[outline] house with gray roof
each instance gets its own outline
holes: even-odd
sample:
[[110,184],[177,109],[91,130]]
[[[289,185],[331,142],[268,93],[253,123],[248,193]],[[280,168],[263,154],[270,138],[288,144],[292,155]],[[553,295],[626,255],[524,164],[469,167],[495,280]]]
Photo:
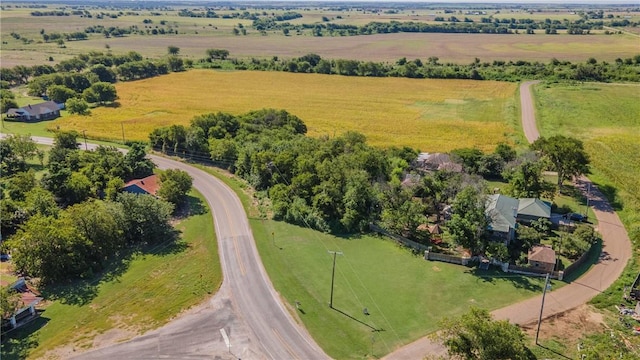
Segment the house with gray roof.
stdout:
[[515,230],[517,225],[516,220],[517,212],[519,204],[518,200],[510,197],[498,194],[488,196],[486,204],[485,213],[489,220],[488,230],[491,237],[495,240],[503,241],[506,245],[515,238]]
[[551,213],[551,206],[547,203],[539,199],[531,198],[516,199],[500,194],[493,194],[488,197],[485,210],[485,213],[489,219],[489,224],[488,229],[492,237],[496,240],[503,241],[507,244],[515,238],[515,231],[518,222],[527,224],[538,219],[543,218],[550,219]]
[[31,105],[31,104],[17,109],[13,108],[7,111],[7,118],[10,119],[25,121],[37,121],[54,119],[60,116],[61,105],[60,105],[53,101],[47,101],[40,103]]

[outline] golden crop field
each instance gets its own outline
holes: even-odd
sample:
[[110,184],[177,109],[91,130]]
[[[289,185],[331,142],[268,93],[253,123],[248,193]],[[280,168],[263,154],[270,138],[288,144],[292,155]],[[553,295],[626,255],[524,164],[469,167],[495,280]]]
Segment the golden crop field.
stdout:
[[149,132],[156,127],[178,124],[188,125],[195,115],[219,111],[237,114],[264,108],[284,109],[301,118],[307,125],[310,136],[335,135],[352,130],[365,134],[372,145],[378,146],[405,145],[425,151],[446,151],[461,147],[477,147],[483,150],[492,150],[497,143],[508,140],[514,130],[512,125],[517,119],[515,100],[516,84],[489,81],[445,80],[346,77],[331,75],[244,71],[230,72],[207,70],[191,70],[150,79],[116,84],[120,107],[94,108],[90,116],[67,116],[52,124],[64,130],[86,130],[88,136],[103,138],[121,139],[123,127],[126,139],[147,140]]

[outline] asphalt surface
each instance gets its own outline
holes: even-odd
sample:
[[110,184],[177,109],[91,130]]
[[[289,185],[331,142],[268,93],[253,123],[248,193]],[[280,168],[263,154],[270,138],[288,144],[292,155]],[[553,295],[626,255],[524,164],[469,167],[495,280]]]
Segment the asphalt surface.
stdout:
[[[217,178],[201,170],[181,162],[157,156],[149,155],[160,169],[182,169],[193,177],[193,186],[202,193],[212,210],[224,278],[221,288],[212,299],[189,311],[163,327],[128,341],[78,355],[77,359],[274,359],[329,359],[302,326],[296,322],[271,284],[260,259],[246,214],[236,194]],[[51,145],[53,140],[49,138],[32,137],[36,142]],[[98,145],[88,144],[87,149],[94,149]],[[85,144],[81,143],[79,147],[85,149]]]
[[[589,271],[573,282],[557,290],[547,291],[543,312],[543,319],[575,308],[587,302],[599,293],[607,289],[622,273],[632,254],[631,242],[625,229],[617,214],[612,208],[602,193],[584,176],[577,179],[576,184],[589,199],[589,203],[598,221],[598,231],[602,237],[603,243],[602,252],[598,261]],[[500,320],[508,320],[512,323],[522,325],[529,325],[538,321],[542,299],[542,294],[536,296],[515,304],[493,311],[494,318]],[[433,341],[428,337],[425,337],[398,349],[382,359],[391,360],[421,359],[428,354],[443,354],[447,352],[440,343]],[[529,81],[523,83],[520,88],[522,117],[522,128],[530,144],[540,136],[536,126],[533,102],[530,87],[539,81]]]

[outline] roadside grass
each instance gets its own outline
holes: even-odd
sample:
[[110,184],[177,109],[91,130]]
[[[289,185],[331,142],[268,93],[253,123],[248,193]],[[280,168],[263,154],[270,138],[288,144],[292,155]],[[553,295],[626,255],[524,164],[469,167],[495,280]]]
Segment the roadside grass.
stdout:
[[74,351],[91,347],[97,337],[109,331],[115,331],[117,341],[123,341],[164,324],[185,310],[197,304],[217,291],[222,281],[222,276],[211,214],[205,201],[199,193],[192,191],[189,198],[192,214],[178,223],[175,227],[182,232],[180,240],[173,246],[158,247],[149,252],[137,254],[125,264],[124,268],[100,281],[88,282],[79,281],[67,286],[61,285],[52,289],[44,290],[42,294],[52,294],[53,299],[37,321],[11,334],[11,338],[2,344],[2,359],[17,359],[28,353],[28,358],[69,357]]
[[[283,72],[261,72],[253,71],[225,72],[209,70],[192,70],[144,80],[116,84],[120,106],[116,108],[96,107],[89,116],[67,116],[49,125],[49,129],[59,126],[61,130],[87,130],[87,136],[119,140],[123,128],[127,140],[147,140],[150,132],[156,127],[177,124],[188,125],[193,116],[218,111],[239,114],[263,108],[285,109],[304,120],[311,136],[338,135],[348,131],[359,131],[366,135],[371,144],[377,146],[410,146],[425,151],[446,151],[460,147],[474,147],[491,151],[497,143],[507,141],[513,130],[510,125],[516,116],[514,110],[516,84],[488,81],[479,81],[348,77],[314,74],[295,74]],[[202,91],[210,88],[215,84],[211,91]]]
[[[460,315],[473,305],[492,310],[537,294],[542,290],[543,279],[508,275],[495,271],[479,271],[474,268],[424,260],[421,256],[384,238],[369,235],[335,236],[278,221],[267,220],[256,207],[260,200],[246,192],[242,182],[217,169],[200,167],[222,180],[237,193],[246,209],[261,258],[272,282],[294,317],[301,321],[321,347],[332,357],[338,359],[378,358],[437,329],[441,317]],[[327,251],[341,251],[344,255],[336,257],[336,267],[333,304],[334,309],[329,308],[333,256]],[[300,308],[296,310],[295,301],[300,302]],[[365,307],[370,315],[362,313]]]
[[[630,286],[640,270],[640,265],[637,260],[640,256],[640,176],[640,164],[637,160],[640,152],[640,120],[637,116],[640,112],[640,85],[583,84],[570,86],[557,84],[549,85],[542,84],[534,87],[539,127],[543,136],[560,134],[578,137],[584,141],[585,148],[591,159],[591,173],[589,177],[602,193],[606,196],[627,230],[632,243],[633,252],[631,260],[618,280],[606,290],[589,302],[600,309],[607,309],[607,318],[615,320],[618,316],[613,306],[619,304],[623,298],[624,288]],[[633,338],[628,338],[636,347],[640,346],[640,340]],[[617,335],[626,337],[620,331]]]

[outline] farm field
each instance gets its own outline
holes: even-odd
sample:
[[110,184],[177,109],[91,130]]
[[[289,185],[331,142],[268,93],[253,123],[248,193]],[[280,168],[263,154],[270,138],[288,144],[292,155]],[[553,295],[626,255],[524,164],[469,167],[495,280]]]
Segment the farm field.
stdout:
[[348,131],[357,131],[366,135],[370,143],[377,146],[411,146],[424,151],[446,151],[464,146],[490,150],[500,141],[510,141],[517,118],[515,100],[516,84],[490,81],[437,80],[390,78],[361,78],[314,74],[296,74],[279,72],[191,70],[150,79],[116,84],[120,106],[115,108],[95,108],[90,116],[72,116],[60,118],[46,125],[51,129],[86,131],[88,137],[122,139],[122,127],[127,140],[147,140],[152,128],[174,124],[187,125],[195,115],[219,111],[238,114],[263,108],[284,109],[301,118],[307,125],[310,136],[335,135]]
[[593,174],[589,176],[609,198],[629,232],[630,238],[637,243],[640,239],[640,166],[638,159],[640,151],[640,101],[640,85],[590,84],[571,85],[563,84],[541,84],[534,87],[537,122],[542,136],[550,136],[557,134],[577,137],[584,141],[585,149],[591,158]]
[[[337,58],[392,62],[403,57],[410,59],[425,59],[435,55],[442,62],[470,63],[477,57],[483,61],[504,60],[522,60],[548,62],[552,58],[573,61],[583,61],[591,57],[607,61],[635,56],[638,52],[637,37],[631,34],[604,35],[595,33],[587,36],[551,35],[546,35],[540,30],[534,35],[517,34],[505,35],[481,34],[405,33],[354,36],[314,37],[306,33],[285,35],[279,30],[268,30],[262,34],[252,26],[252,20],[237,18],[195,18],[178,16],[177,8],[165,8],[161,11],[138,9],[134,12],[123,9],[87,8],[95,17],[65,16],[34,17],[29,14],[33,9],[9,7],[5,6],[0,14],[2,49],[0,53],[0,66],[31,65],[47,63],[51,56],[54,63],[88,51],[104,50],[108,47],[113,53],[125,53],[134,49],[146,57],[156,58],[166,55],[167,45],[179,46],[182,57],[194,59],[203,58],[207,48],[223,48],[229,50],[232,57],[244,58],[277,56],[283,58],[298,57],[312,52],[331,59]],[[293,24],[316,24],[329,23],[345,25],[362,25],[372,22],[408,21],[432,23],[436,16],[447,17],[443,9],[405,9],[394,12],[374,12],[361,9],[342,10],[327,8],[292,9],[303,16],[289,21]],[[100,33],[89,34],[89,39],[82,41],[66,41],[64,46],[43,42],[41,30],[48,34],[80,32],[91,26],[128,28],[132,26],[142,30],[161,28],[177,30],[178,34],[168,35],[133,35],[106,38]],[[580,17],[566,9],[529,13],[519,10],[498,11],[493,9],[482,15],[467,14],[462,8],[455,15],[461,18],[468,17],[479,23],[482,17],[492,16],[498,19],[530,19],[575,20]],[[234,36],[233,30],[241,26],[247,35]],[[123,12],[114,19],[106,15],[100,20],[95,16],[100,13],[114,15]],[[216,10],[221,17],[238,11]],[[269,14],[283,14],[285,10],[268,9]],[[50,4],[48,10],[71,9]],[[247,11],[261,13],[266,10],[248,8]],[[21,39],[12,38],[12,33],[20,34]],[[33,41],[24,44],[22,38]]]
[[199,193],[192,191],[190,198],[193,210],[199,212],[177,223],[176,228],[183,233],[181,239],[173,247],[159,246],[128,261],[123,271],[99,283],[77,282],[72,287],[63,285],[42,294],[53,300],[37,320],[14,333],[2,346],[2,359],[44,358],[69,358],[77,351],[104,344],[127,340],[164,324],[184,310],[200,303],[218,289],[222,281],[222,275],[211,214]]

